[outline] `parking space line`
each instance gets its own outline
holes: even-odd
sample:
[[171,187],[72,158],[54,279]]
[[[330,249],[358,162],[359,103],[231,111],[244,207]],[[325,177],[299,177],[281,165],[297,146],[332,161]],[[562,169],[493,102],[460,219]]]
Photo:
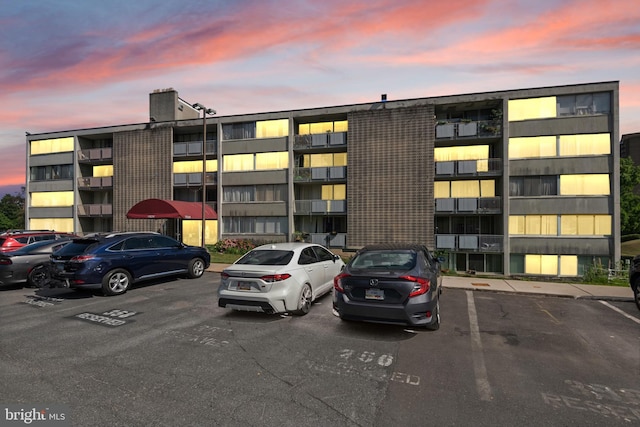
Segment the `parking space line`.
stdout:
[[605,301],[600,300],[599,302],[613,310],[619,313],[637,323],[640,324],[640,319],[637,318],[628,314],[616,307],[612,305]]
[[482,345],[474,300],[473,295],[473,291],[466,291],[467,295],[468,309],[470,324],[470,335],[471,339],[473,364],[476,382],[476,387],[481,400],[486,401],[492,401],[493,398],[489,382],[484,359]]

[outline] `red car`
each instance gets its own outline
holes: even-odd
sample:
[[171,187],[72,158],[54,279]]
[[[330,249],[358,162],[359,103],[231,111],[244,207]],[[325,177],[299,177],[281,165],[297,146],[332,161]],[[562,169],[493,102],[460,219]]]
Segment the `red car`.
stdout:
[[0,253],[4,253],[13,251],[19,248],[34,242],[46,240],[56,240],[61,238],[76,237],[74,234],[57,232],[52,230],[9,230],[0,234]]

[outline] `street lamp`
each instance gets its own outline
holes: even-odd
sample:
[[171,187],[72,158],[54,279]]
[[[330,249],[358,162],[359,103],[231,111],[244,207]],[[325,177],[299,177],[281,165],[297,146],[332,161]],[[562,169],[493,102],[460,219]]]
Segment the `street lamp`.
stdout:
[[207,115],[215,115],[216,111],[205,106],[199,103],[195,103],[191,106],[197,110],[203,112],[203,130],[202,153],[202,217],[201,244],[204,249],[205,245],[205,237],[206,219],[205,215],[206,199],[206,151],[207,129],[207,125],[206,121]]

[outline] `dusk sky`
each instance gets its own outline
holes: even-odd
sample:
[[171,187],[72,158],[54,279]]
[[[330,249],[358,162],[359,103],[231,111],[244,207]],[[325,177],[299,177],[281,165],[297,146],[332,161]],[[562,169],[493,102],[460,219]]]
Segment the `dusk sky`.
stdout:
[[384,92],[389,100],[604,81],[620,81],[620,134],[640,132],[640,0],[539,0],[535,1],[463,0],[432,1],[398,0],[198,0],[186,1],[124,0],[21,0],[4,2],[0,11],[0,118],[0,196],[25,184],[26,152],[25,132],[34,133],[148,122],[148,96],[154,89],[175,88],[182,99],[217,110],[218,116],[330,106],[377,101]]

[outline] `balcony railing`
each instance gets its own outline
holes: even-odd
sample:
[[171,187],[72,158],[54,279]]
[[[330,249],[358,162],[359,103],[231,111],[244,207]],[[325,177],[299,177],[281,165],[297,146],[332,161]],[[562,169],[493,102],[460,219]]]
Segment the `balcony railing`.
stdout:
[[112,216],[112,204],[83,204],[77,206],[77,216]]
[[106,147],[104,148],[85,149],[77,151],[78,161],[84,163],[98,163],[112,160],[112,147]]
[[81,177],[77,179],[77,184],[79,189],[89,189],[96,190],[112,188],[113,186],[113,177],[109,176],[105,177]]
[[480,214],[497,214],[501,213],[501,197],[493,197],[489,198],[441,198],[435,199],[436,204],[435,209],[436,214],[441,213],[460,213],[471,214],[475,213]]
[[457,250],[479,252],[503,252],[503,235],[494,235],[444,234],[436,234],[436,249],[441,250]]
[[331,167],[300,168],[294,168],[294,182],[306,182],[323,181],[346,180],[346,166],[335,166]]
[[347,240],[347,233],[310,233],[308,238],[306,240],[311,243],[318,244],[331,248],[345,248]]
[[502,126],[500,122],[489,120],[484,121],[460,122],[439,122],[436,126],[436,139],[484,138],[488,138],[501,136],[502,132]]
[[321,214],[342,214],[346,213],[346,200],[295,200],[295,214],[298,215]]
[[296,135],[294,141],[294,149],[309,149],[322,148],[346,146],[347,142],[347,132],[330,132],[322,134],[318,134]]
[[[178,187],[201,186],[202,182],[202,172],[197,172],[195,173],[174,173],[173,178],[174,186]],[[207,172],[205,176],[207,186],[208,185],[217,185],[217,172]]]
[[502,174],[502,158],[490,158],[492,159],[469,160],[447,161],[439,161],[435,163],[436,173],[437,176],[498,176]]
[[[173,157],[184,156],[191,156],[202,155],[202,140],[198,141],[182,142],[174,142],[173,147]],[[215,154],[217,150],[217,142],[214,140],[207,140],[206,145],[206,154]]]

